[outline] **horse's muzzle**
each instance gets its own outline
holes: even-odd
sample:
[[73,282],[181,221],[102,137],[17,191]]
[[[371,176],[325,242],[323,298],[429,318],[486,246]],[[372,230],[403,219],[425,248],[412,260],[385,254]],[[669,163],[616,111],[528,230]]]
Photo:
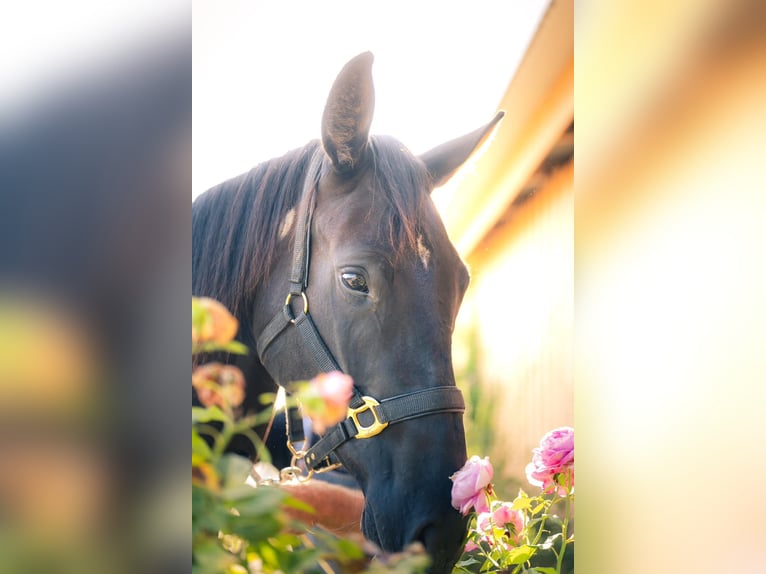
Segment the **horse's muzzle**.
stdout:
[[447,512],[435,519],[417,525],[409,532],[397,529],[395,533],[384,525],[377,526],[374,511],[367,506],[364,511],[362,522],[362,531],[365,537],[386,552],[397,552],[415,542],[420,542],[428,553],[432,562],[428,573],[435,574],[447,574],[451,572],[454,565],[462,553],[466,532],[468,519],[462,516],[456,511]]

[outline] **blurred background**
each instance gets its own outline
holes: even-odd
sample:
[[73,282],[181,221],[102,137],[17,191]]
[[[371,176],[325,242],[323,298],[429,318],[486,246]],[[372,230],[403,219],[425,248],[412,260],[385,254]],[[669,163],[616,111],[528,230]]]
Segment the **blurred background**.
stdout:
[[191,178],[191,39],[189,5],[140,2],[104,3],[77,0],[65,3],[20,3],[6,7],[0,25],[3,48],[0,62],[0,174],[0,572],[147,572],[168,569],[180,559],[189,568],[190,485],[188,478],[188,298],[191,258],[188,194]]
[[683,1],[675,2],[586,2],[579,4],[575,21],[575,106],[578,116],[575,164],[575,416],[577,435],[578,557],[590,572],[762,572],[766,547],[748,542],[766,534],[761,517],[765,509],[758,485],[766,467],[760,452],[766,438],[762,421],[766,378],[766,272],[764,250],[766,96],[766,3],[746,1]]

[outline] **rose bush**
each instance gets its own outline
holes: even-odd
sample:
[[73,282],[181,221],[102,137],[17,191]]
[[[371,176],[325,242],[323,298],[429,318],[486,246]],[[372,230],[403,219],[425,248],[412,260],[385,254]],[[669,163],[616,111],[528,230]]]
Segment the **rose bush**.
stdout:
[[[574,500],[574,429],[562,426],[545,434],[526,469],[528,481],[542,490],[538,496],[530,496],[520,489],[516,498],[510,502],[499,500],[490,481],[494,473],[489,459],[472,456],[461,469],[452,476],[452,506],[465,515],[474,514],[470,520],[468,537],[463,556],[454,569],[456,573],[491,572],[554,574],[574,571],[572,562],[574,537],[569,531],[571,505]],[[564,504],[563,518],[559,518],[552,510],[555,504]]]
[[[308,525],[317,514],[315,508],[306,504],[305,500],[316,501],[315,507],[325,506],[335,514],[341,503],[357,503],[361,515],[361,502],[330,497],[339,487],[323,483],[301,484],[297,480],[280,486],[261,484],[254,488],[247,482],[253,470],[252,461],[225,451],[233,435],[248,436],[256,447],[261,462],[268,462],[271,457],[262,442],[252,430],[256,425],[268,422],[270,408],[258,415],[234,416],[244,399],[245,379],[240,370],[231,365],[208,363],[195,368],[192,373],[192,385],[202,406],[192,406],[192,574],[314,574],[328,571],[330,561],[343,572],[412,574],[426,571],[429,561],[421,545],[396,554],[386,554],[360,545],[343,524],[336,525],[345,537],[335,535],[325,528],[313,528]],[[307,407],[316,428],[333,424],[346,416],[353,383],[351,378],[341,373],[327,373],[294,385],[295,400]],[[211,299],[192,298],[192,355],[213,352],[246,353],[247,349],[235,340],[237,322],[221,304]],[[312,486],[306,492],[300,486]],[[375,561],[369,561],[374,551]],[[355,514],[353,507],[347,514]]]
[[[297,491],[270,486],[251,487],[244,483],[252,471],[251,461],[224,451],[235,434],[250,436],[262,461],[269,461],[269,453],[251,428],[268,420],[269,412],[237,418],[234,413],[244,400],[245,379],[237,367],[214,362],[194,368],[191,381],[202,406],[192,408],[192,574],[262,574],[318,572],[327,559],[333,561],[344,572],[399,572],[406,574],[424,571],[428,561],[421,549],[394,555],[379,554],[370,564],[357,542],[297,523],[290,517],[311,515],[315,510],[289,495]],[[494,471],[488,457],[473,456],[452,477],[452,506],[465,515],[472,515],[465,551],[454,572],[494,572],[551,574],[565,572],[575,538],[569,533],[569,515],[574,496],[574,430],[566,426],[546,433],[526,469],[530,483],[541,488],[539,496],[528,496],[523,490],[510,502],[498,499],[492,484]],[[320,432],[345,418],[354,380],[342,373],[332,372],[293,385],[294,398]],[[234,339],[238,323],[222,305],[210,299],[192,299],[192,354],[212,352],[244,353],[248,350]],[[563,521],[552,512],[552,506],[564,503]],[[312,532],[310,545],[302,533]],[[553,558],[545,563],[546,552]]]

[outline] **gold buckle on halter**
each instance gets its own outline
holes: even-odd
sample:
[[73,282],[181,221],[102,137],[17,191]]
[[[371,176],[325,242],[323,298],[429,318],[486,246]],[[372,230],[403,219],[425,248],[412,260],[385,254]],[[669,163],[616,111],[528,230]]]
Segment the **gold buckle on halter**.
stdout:
[[[369,438],[375,436],[384,430],[388,426],[389,422],[381,422],[375,408],[381,404],[375,399],[368,396],[362,397],[364,404],[360,407],[348,409],[348,415],[352,420],[357,430],[355,438],[360,439]],[[369,410],[374,418],[374,422],[368,426],[364,426],[358,419],[358,415]]]

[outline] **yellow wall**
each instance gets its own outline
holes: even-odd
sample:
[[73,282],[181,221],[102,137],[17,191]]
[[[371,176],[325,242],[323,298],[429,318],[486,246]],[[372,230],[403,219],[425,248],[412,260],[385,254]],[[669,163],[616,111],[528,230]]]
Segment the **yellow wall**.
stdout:
[[491,401],[494,408],[491,426],[493,445],[490,452],[470,454],[491,455],[498,471],[515,480],[524,481],[524,467],[531,458],[531,450],[547,430],[564,425],[573,426],[573,201],[573,166],[571,162],[554,173],[543,188],[519,207],[511,210],[505,224],[490,233],[468,259],[472,277],[456,330],[455,360],[458,373],[465,373],[470,357],[468,349],[473,347],[476,361],[476,379],[470,383],[485,385],[487,393],[482,396],[482,401]]
[[[574,118],[573,0],[552,3],[498,107],[506,112],[505,118],[479,152],[434,196],[452,239],[471,269],[472,281],[458,321],[454,341],[454,359],[458,381],[468,398],[467,431],[470,454],[491,455],[499,486],[506,482],[526,483],[524,469],[543,434],[554,427],[573,424],[573,218],[573,167],[571,161],[550,175],[540,165],[567,140]],[[518,195],[528,188],[538,188],[535,195],[520,204]]]

